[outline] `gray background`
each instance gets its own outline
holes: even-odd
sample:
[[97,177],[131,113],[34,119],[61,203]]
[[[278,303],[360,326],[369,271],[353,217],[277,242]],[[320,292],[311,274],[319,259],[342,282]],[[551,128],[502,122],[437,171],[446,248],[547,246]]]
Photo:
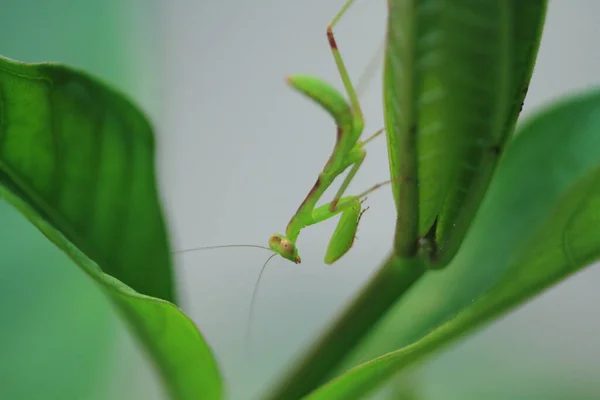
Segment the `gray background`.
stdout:
[[[158,128],[160,177],[175,249],[221,244],[266,244],[271,233],[282,232],[331,152],[335,135],[334,122],[323,110],[286,86],[283,78],[290,73],[311,73],[342,88],[325,36],[325,28],[344,0],[326,2],[318,0],[192,1],[161,2],[158,25],[161,31],[156,46],[161,49],[163,75],[155,86],[163,108],[152,116]],[[187,310],[215,351],[233,399],[244,399],[264,388],[302,347],[307,345],[375,269],[391,247],[394,208],[388,187],[368,197],[370,208],[359,226],[359,239],[347,256],[331,267],[322,262],[335,220],[304,230],[298,243],[303,261],[298,267],[280,258],[273,259],[261,283],[251,338],[252,358],[248,354],[244,338],[251,294],[260,268],[269,253],[255,249],[224,249],[181,255],[176,258],[178,279]],[[595,308],[600,304],[599,268],[590,268],[427,362],[421,378],[430,380],[424,391],[430,399],[467,398],[507,386],[591,385],[600,368],[600,342]],[[556,0],[550,2],[544,39],[525,108],[525,114],[562,95],[597,84],[600,77],[600,56],[598,52],[600,1]],[[360,1],[336,29],[338,44],[355,82],[385,37],[385,1]],[[368,145],[368,158],[348,191],[353,194],[387,178],[388,170],[384,138]],[[365,133],[372,133],[383,125],[379,70],[361,98],[367,123]],[[153,374],[146,366],[147,380]]]

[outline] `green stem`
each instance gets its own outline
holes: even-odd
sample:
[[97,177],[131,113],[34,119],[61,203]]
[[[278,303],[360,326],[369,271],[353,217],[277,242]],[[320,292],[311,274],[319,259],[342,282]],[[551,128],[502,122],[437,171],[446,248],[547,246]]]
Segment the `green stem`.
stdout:
[[270,400],[291,400],[298,399],[308,394],[326,381],[343,361],[345,357],[369,332],[375,324],[398,299],[402,297],[423,274],[425,270],[420,259],[416,258],[408,259],[395,258],[392,254],[383,266],[359,294],[345,311],[305,354],[286,376],[264,398]]

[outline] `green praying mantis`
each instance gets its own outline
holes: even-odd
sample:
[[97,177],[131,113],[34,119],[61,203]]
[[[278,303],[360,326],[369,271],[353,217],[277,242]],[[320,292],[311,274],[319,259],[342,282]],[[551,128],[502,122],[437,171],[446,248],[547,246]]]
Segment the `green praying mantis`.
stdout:
[[[309,192],[287,225],[285,234],[277,233],[269,238],[268,247],[259,245],[225,245],[198,247],[179,251],[175,253],[222,248],[245,247],[265,249],[274,252],[264,263],[256,280],[250,304],[246,334],[246,341],[250,340],[251,327],[259,285],[263,274],[270,260],[278,255],[297,264],[302,263],[296,243],[302,229],[322,222],[341,214],[339,221],[329,242],[324,261],[328,265],[333,264],[348,252],[354,244],[359,223],[363,214],[369,207],[363,207],[364,198],[370,193],[391,182],[390,180],[376,184],[358,195],[343,196],[346,190],[360,168],[366,156],[365,145],[383,133],[384,129],[380,129],[363,141],[360,140],[364,126],[364,120],[358,97],[341,56],[333,32],[333,28],[356,0],[347,0],[328,26],[326,31],[328,42],[349,101],[334,87],[320,79],[306,75],[293,75],[285,79],[290,86],[314,101],[327,111],[335,120],[337,131],[335,146],[329,158]],[[349,167],[350,169],[331,202],[317,207],[318,202],[337,177],[344,173]]]
[[[271,250],[274,254],[263,264],[263,269],[273,256],[278,255],[297,264],[302,261],[296,243],[301,230],[307,227],[327,220],[341,213],[339,221],[329,243],[324,260],[325,264],[333,264],[350,250],[354,242],[362,214],[369,208],[362,205],[365,196],[392,181],[380,182],[360,194],[342,197],[365,159],[366,153],[364,146],[382,133],[383,129],[379,130],[365,140],[360,141],[364,125],[363,115],[357,95],[339,51],[333,32],[333,28],[356,0],[348,0],[327,27],[327,39],[346,92],[349,99],[349,103],[340,92],[328,83],[310,75],[293,75],[287,78],[287,82],[290,86],[311,99],[322,107],[334,118],[337,128],[336,144],[328,160],[308,194],[288,223],[285,234],[274,234],[269,238],[268,247],[257,245],[228,245],[201,247],[178,251],[177,253],[200,250],[230,247],[251,247]],[[318,202],[337,177],[344,173],[349,168],[351,168],[331,202],[317,207]]]

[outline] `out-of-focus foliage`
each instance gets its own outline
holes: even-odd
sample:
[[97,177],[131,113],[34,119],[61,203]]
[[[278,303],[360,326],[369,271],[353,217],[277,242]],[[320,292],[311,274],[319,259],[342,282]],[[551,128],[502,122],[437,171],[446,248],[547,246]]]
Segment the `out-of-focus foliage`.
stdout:
[[[103,295],[83,273],[75,268],[71,260],[53,245],[9,204],[0,201],[0,315],[3,319],[0,334],[0,374],[3,378],[0,387],[0,398],[64,400],[76,399],[103,400],[108,395],[115,334],[113,311]],[[75,64],[125,86],[130,76],[122,60],[127,51],[118,20],[122,2],[111,0],[103,2],[58,0],[50,2],[38,2],[15,0],[4,0],[0,17],[0,55],[28,61],[56,60]],[[114,57],[104,57],[110,53]]]

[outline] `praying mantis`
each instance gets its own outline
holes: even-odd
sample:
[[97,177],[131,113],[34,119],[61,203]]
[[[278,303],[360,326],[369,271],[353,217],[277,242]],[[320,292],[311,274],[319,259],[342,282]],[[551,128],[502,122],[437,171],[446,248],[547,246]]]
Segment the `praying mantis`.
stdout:
[[[356,0],[346,0],[344,5],[329,24],[326,31],[328,42],[349,101],[336,89],[327,82],[309,75],[290,75],[286,80],[291,87],[317,103],[334,118],[337,129],[336,140],[332,153],[309,192],[288,223],[284,234],[278,233],[271,236],[267,246],[246,244],[238,245],[224,245],[200,247],[177,251],[176,253],[222,248],[245,247],[265,249],[274,252],[263,264],[254,286],[247,323],[246,340],[250,340],[251,327],[259,285],[262,276],[270,260],[278,255],[296,264],[302,263],[296,243],[302,229],[323,222],[340,214],[340,218],[328,245],[324,260],[329,265],[335,263],[351,249],[354,243],[358,226],[363,214],[369,207],[363,207],[364,198],[370,193],[391,182],[391,179],[377,184],[357,195],[342,196],[360,168],[366,156],[365,145],[383,133],[384,129],[380,129],[363,141],[360,140],[364,126],[364,118],[357,94],[341,56],[332,30]],[[332,201],[317,207],[317,203],[334,181],[348,169],[349,171],[335,195]]]
[[[301,230],[306,227],[325,221],[341,213],[339,221],[329,243],[324,259],[325,264],[333,264],[350,250],[354,242],[358,225],[362,215],[369,207],[363,208],[362,203],[366,195],[389,183],[389,180],[375,185],[360,194],[342,197],[365,159],[366,153],[364,146],[382,133],[383,129],[379,130],[365,140],[360,141],[364,126],[363,115],[357,95],[339,51],[333,32],[334,27],[356,0],[347,0],[346,2],[327,27],[327,39],[345,90],[349,99],[349,103],[340,92],[331,85],[318,78],[307,75],[290,75],[286,80],[289,85],[321,106],[334,118],[337,128],[336,144],[328,160],[308,194],[288,223],[285,234],[278,233],[271,236],[268,242],[268,247],[256,245],[227,245],[203,247],[179,251],[178,253],[189,251],[229,247],[250,247],[261,248],[273,251],[273,256],[278,255],[297,264],[302,261],[296,243]],[[349,171],[331,202],[317,207],[318,202],[337,177],[344,173],[350,167]]]
[[[341,213],[341,217],[328,245],[324,260],[325,264],[332,264],[348,252],[353,244],[360,219],[366,208],[362,208],[362,199],[368,194],[390,181],[380,183],[357,195],[342,197],[347,188],[362,164],[366,155],[365,144],[381,134],[383,129],[378,131],[364,141],[359,140],[364,128],[363,114],[355,91],[335,40],[333,29],[355,0],[348,0],[327,28],[327,39],[350,103],[331,85],[315,77],[304,75],[294,75],[287,78],[288,84],[320,105],[334,118],[337,126],[337,133],[335,146],[329,159],[310,191],[288,224],[285,234],[274,234],[269,240],[269,248],[277,254],[297,264],[301,262],[296,242],[300,232],[304,228],[324,221]],[[349,168],[351,168],[331,202],[315,208],[318,201],[336,178]]]

